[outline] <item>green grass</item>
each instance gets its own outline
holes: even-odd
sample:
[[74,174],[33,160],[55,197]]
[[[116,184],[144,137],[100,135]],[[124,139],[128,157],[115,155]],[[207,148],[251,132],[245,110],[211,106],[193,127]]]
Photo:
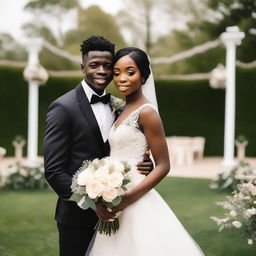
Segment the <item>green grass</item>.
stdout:
[[[215,201],[220,201],[225,199],[226,194],[216,191],[212,191],[208,189],[209,180],[203,179],[193,179],[168,177],[158,185],[157,189],[173,210],[184,226],[204,251],[206,256],[251,256],[256,255],[256,246],[250,247],[246,244],[246,240],[236,232],[230,230],[226,230],[219,233],[215,224],[208,218],[213,215],[220,216],[223,214],[223,210],[214,204]],[[17,192],[6,190],[0,190],[0,256],[54,256],[58,255],[58,241],[55,221],[53,218],[57,196],[51,190],[41,191],[27,191]]]

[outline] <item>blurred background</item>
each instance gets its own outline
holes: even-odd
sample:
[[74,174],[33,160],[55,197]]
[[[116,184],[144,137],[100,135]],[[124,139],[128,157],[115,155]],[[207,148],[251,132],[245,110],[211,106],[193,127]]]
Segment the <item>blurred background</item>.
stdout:
[[[210,72],[220,63],[225,64],[226,48],[220,43],[212,47],[207,45],[218,40],[221,33],[225,31],[226,27],[236,25],[246,34],[237,50],[237,58],[239,62],[237,66],[236,125],[236,136],[243,135],[250,140],[247,149],[248,156],[255,156],[256,149],[253,145],[256,141],[255,135],[256,127],[255,116],[252,110],[255,108],[254,98],[255,92],[255,65],[247,66],[241,64],[252,63],[256,58],[256,6],[255,1],[232,0],[228,1],[202,0],[157,0],[126,1],[110,0],[106,1],[100,0],[83,1],[73,0],[66,1],[50,0],[36,0],[32,1],[20,0],[1,1],[0,15],[1,19],[0,28],[0,77],[1,81],[0,92],[0,146],[7,148],[7,156],[15,153],[11,142],[17,134],[27,137],[27,113],[28,91],[22,73],[28,57],[24,42],[28,37],[41,37],[52,45],[73,55],[80,56],[79,48],[82,40],[92,35],[101,35],[116,43],[116,49],[126,46],[135,46],[143,48],[150,55],[155,78],[156,90],[160,112],[163,120],[167,136],[203,136],[206,140],[204,152],[206,156],[223,156],[225,90],[218,88],[213,89],[209,84]],[[40,63],[48,72],[50,76],[45,86],[39,88],[39,154],[42,155],[42,143],[45,116],[50,102],[65,92],[75,87],[82,77],[79,61],[75,62],[56,54],[45,47],[40,52]],[[166,62],[153,60],[162,57],[178,57]],[[199,51],[195,48],[201,45],[205,45],[206,49]],[[55,71],[67,71],[61,73]]]
[[[43,141],[46,114],[49,104],[58,97],[75,87],[83,78],[80,68],[80,43],[91,35],[101,35],[116,44],[116,50],[126,46],[134,46],[144,49],[150,57],[154,75],[159,112],[163,121],[167,141],[174,165],[170,174],[177,177],[167,177],[157,188],[183,224],[208,256],[250,256],[255,255],[256,231],[256,213],[249,222],[245,237],[234,235],[233,229],[221,234],[209,216],[225,214],[213,202],[222,200],[242,182],[254,182],[256,191],[256,169],[249,164],[256,164],[256,100],[256,0],[72,0],[1,0],[0,5],[0,199],[0,256],[11,256],[57,255],[57,234],[53,218],[56,199],[56,195],[46,184],[43,174]],[[221,166],[224,151],[225,103],[226,86],[226,55],[227,49],[220,37],[228,28],[235,26],[245,34],[236,50],[235,75],[235,140],[231,145],[235,152],[236,166],[224,171]],[[30,50],[27,42],[34,43],[33,38],[39,38],[45,41],[39,52],[38,77],[34,77],[38,87],[39,103],[32,106],[38,108],[38,143],[36,155],[41,160],[37,166],[26,163],[28,138],[30,72],[27,68]],[[255,209],[256,192],[251,196],[251,207]],[[107,90],[117,96],[114,86],[111,83]],[[253,238],[254,245],[248,247],[247,240],[250,245]],[[37,123],[37,118],[31,121]],[[217,224],[222,222],[217,218]]]

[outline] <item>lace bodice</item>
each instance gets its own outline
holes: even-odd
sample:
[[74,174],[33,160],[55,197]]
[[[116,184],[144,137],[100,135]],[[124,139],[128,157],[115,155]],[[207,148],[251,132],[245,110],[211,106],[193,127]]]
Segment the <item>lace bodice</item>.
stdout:
[[120,160],[124,160],[136,163],[142,160],[145,152],[148,148],[148,144],[145,136],[140,129],[138,124],[138,120],[141,110],[146,107],[150,107],[154,108],[153,104],[148,103],[142,105],[138,108],[129,114],[127,118],[122,121],[116,128],[114,123],[110,131],[109,135],[109,139],[110,147],[111,151],[110,156],[116,158]]

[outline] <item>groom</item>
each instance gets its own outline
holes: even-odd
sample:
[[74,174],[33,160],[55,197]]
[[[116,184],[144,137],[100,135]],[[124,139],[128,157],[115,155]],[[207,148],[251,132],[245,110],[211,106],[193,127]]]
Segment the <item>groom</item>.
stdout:
[[[50,185],[59,196],[57,204],[55,216],[59,233],[60,256],[84,256],[90,242],[94,233],[94,228],[99,218],[92,209],[84,210],[78,207],[76,203],[68,200],[72,193],[70,188],[73,174],[78,170],[84,160],[92,160],[96,158],[103,158],[109,154],[108,133],[116,117],[111,108],[110,103],[110,95],[105,93],[105,89],[112,79],[112,62],[115,51],[115,45],[104,38],[99,36],[93,36],[81,43],[82,61],[81,68],[85,78],[79,83],[77,87],[54,101],[49,107],[46,120],[46,129],[44,141],[44,147],[45,175],[46,179]],[[99,204],[97,212],[98,216],[105,221],[114,217],[114,215],[108,211],[103,205]],[[147,172],[152,170],[152,162],[146,161],[138,164],[138,169]]]

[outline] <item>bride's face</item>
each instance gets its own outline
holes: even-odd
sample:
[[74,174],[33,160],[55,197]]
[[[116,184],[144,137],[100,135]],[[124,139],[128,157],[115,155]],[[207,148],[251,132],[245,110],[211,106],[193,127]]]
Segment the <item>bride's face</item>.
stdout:
[[115,84],[116,87],[120,93],[122,95],[126,96],[140,89],[142,85],[142,78],[140,70],[133,59],[127,55],[121,58],[115,63],[113,71],[113,80]]

